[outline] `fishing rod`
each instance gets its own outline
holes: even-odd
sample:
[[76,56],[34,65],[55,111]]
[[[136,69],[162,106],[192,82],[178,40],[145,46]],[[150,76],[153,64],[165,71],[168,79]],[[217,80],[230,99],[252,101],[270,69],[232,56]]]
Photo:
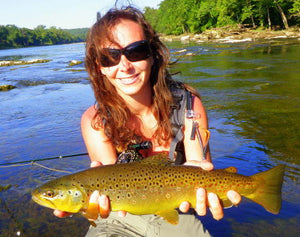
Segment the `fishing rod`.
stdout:
[[60,156],[44,158],[28,160],[24,161],[20,161],[4,163],[0,164],[0,166],[7,166],[21,164],[30,163],[28,164],[33,163],[34,163],[38,161],[44,161],[57,159],[61,159],[73,157],[82,156],[88,155],[88,153],[81,153],[77,154],[67,155],[62,156],[62,155]]

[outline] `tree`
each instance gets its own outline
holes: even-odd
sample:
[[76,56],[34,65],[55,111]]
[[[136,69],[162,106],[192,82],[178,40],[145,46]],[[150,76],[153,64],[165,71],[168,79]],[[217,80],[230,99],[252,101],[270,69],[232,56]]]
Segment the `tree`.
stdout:
[[296,18],[296,22],[297,20],[299,24],[300,22],[300,0],[294,0],[292,6],[293,7],[289,9],[289,11],[292,15],[292,16]]
[[9,45],[9,43],[8,39],[9,33],[8,29],[4,26],[0,26],[0,48],[4,48],[5,45]]
[[284,3],[282,2],[287,2],[283,0],[275,0],[274,3],[278,10],[282,19],[282,21],[284,25],[284,26],[287,30],[289,27],[287,19],[283,9],[280,4]]
[[154,27],[159,32],[169,34],[181,34],[190,32],[195,33],[200,32],[208,28],[239,24],[250,24],[255,28],[258,26],[270,28],[277,26],[288,28],[295,18],[300,18],[300,0],[218,0],[214,1],[210,0],[163,0],[158,9],[145,8],[145,14],[146,18]]
[[244,6],[242,10],[241,21],[243,23],[248,21],[249,19],[251,23],[253,28],[256,28],[256,25],[254,17],[254,5],[252,0],[246,0],[246,4]]
[[25,28],[19,28],[14,25],[9,25],[5,26],[0,26],[0,49],[5,48],[19,47],[36,46],[44,45],[61,44],[84,41],[86,37],[87,29],[81,29],[77,32],[80,32],[80,36],[78,33],[73,33],[73,35],[68,31],[55,28],[57,27],[52,27],[47,30],[45,26],[41,25],[37,27],[33,30]]

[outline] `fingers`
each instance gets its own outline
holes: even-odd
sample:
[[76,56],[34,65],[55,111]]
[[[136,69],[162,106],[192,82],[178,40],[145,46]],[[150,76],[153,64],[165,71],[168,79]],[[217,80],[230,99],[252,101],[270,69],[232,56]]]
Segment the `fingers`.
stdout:
[[184,164],[184,165],[197,166],[198,166],[207,171],[209,171],[213,169],[214,168],[212,163],[206,160],[199,161],[197,160],[190,160],[185,163]]
[[196,196],[197,197],[196,201],[196,205],[195,210],[199,216],[203,216],[206,215],[207,205],[207,200],[206,193],[205,189],[201,188],[200,187],[197,191]]
[[107,196],[103,195],[101,195],[99,199],[100,214],[101,218],[107,218],[109,216],[110,210],[110,202]]
[[179,207],[179,210],[184,213],[188,212],[190,208],[190,203],[188,202],[182,202]]
[[92,161],[90,165],[91,168],[97,167],[102,165],[102,163],[98,161]]
[[212,214],[214,219],[219,220],[223,218],[224,217],[223,208],[217,195],[213,193],[208,193],[208,200],[209,208]]
[[127,213],[126,211],[118,211],[118,216],[121,217],[125,217]]
[[231,190],[227,192],[227,196],[230,201],[231,201],[233,205],[237,206],[241,201],[241,195],[240,195],[236,192],[232,190]]
[[205,170],[208,171],[214,170],[213,169],[214,167],[212,163],[206,160],[202,160],[204,161],[201,161],[201,163],[200,167]]
[[91,195],[89,202],[89,205],[86,211],[85,212],[85,217],[89,219],[90,220],[96,220],[98,217],[99,211],[99,207],[98,200],[100,196],[99,191],[94,191]]
[[58,210],[54,210],[53,213],[54,215],[60,218],[71,217],[73,213],[65,212]]

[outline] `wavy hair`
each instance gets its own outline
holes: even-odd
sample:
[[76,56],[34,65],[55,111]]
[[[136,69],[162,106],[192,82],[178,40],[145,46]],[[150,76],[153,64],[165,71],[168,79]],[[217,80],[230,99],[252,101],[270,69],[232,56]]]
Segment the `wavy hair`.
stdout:
[[160,40],[157,34],[149,23],[145,19],[142,13],[138,10],[132,7],[128,7],[120,9],[111,9],[102,17],[98,18],[96,23],[92,27],[89,32],[86,43],[86,54],[85,63],[87,71],[89,74],[97,103],[97,112],[92,122],[93,129],[104,129],[105,133],[115,146],[121,150],[126,148],[127,145],[137,137],[136,133],[127,127],[127,121],[130,121],[132,114],[126,105],[124,100],[118,95],[115,88],[101,72],[99,59],[102,54],[102,46],[107,42],[115,43],[112,33],[112,28],[122,20],[130,20],[138,24],[142,27],[145,39],[149,41],[154,62],[151,70],[150,79],[152,91],[154,115],[157,121],[158,125],[157,129],[153,136],[156,138],[159,143],[167,141],[172,137],[172,128],[170,120],[170,109],[173,102],[172,95],[168,86],[172,80],[167,68],[170,58],[170,54],[168,49]]

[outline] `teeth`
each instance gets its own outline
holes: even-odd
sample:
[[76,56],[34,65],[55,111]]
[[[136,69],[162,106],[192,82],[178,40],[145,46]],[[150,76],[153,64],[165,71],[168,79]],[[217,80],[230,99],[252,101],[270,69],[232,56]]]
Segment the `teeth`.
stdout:
[[128,78],[123,78],[119,80],[124,84],[129,84],[136,80],[136,76],[135,76]]

